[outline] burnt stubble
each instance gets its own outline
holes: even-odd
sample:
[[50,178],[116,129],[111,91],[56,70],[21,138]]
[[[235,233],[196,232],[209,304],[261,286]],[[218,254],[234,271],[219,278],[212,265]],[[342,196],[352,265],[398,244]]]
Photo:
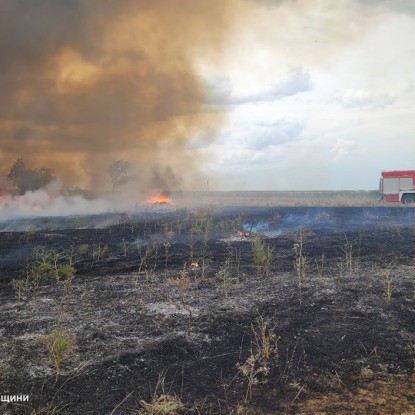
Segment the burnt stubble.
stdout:
[[[414,412],[415,318],[415,214],[412,208],[354,207],[240,207],[210,208],[188,210],[174,208],[67,218],[46,218],[3,223],[0,236],[1,364],[0,390],[3,395],[29,394],[28,406],[2,403],[2,413],[19,414],[57,413],[64,414],[123,414],[146,413],[144,402],[152,404],[163,395],[181,402],[174,411],[161,413],[218,414],[372,413],[387,414]],[[269,370],[257,374],[251,386],[240,368],[257,351],[258,341],[253,331],[259,321],[266,322],[265,335],[271,337],[273,329],[277,346],[266,365]],[[58,328],[73,338],[75,346],[65,355],[58,375],[41,338]],[[75,270],[72,281],[62,270],[42,275],[37,286],[31,280],[44,252],[57,255],[58,269],[70,261]],[[258,238],[271,253],[270,262],[255,266],[251,243]],[[29,278],[29,282],[20,291],[11,282]]]

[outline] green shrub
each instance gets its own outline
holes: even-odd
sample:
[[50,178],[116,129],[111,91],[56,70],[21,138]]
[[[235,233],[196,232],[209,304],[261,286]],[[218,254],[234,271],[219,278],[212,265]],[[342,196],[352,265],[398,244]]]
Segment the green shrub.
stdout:
[[264,267],[267,275],[269,275],[270,270],[270,266],[273,259],[273,254],[274,248],[266,244],[263,240],[257,238],[252,241],[252,244],[253,262],[256,267]]
[[78,248],[79,255],[80,254],[82,255],[88,253],[89,249],[89,245],[87,244],[81,244]]
[[75,346],[75,342],[73,338],[68,334],[64,332],[60,327],[51,334],[42,336],[40,339],[41,343],[45,344],[48,350],[50,357],[55,368],[57,378],[61,372],[61,366],[63,361],[73,350]]

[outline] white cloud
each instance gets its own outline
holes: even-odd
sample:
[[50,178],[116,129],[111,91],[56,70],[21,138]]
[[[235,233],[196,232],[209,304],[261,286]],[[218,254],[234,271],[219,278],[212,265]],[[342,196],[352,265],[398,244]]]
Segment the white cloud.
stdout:
[[273,121],[259,122],[253,122],[248,119],[246,123],[234,124],[223,132],[222,138],[209,148],[217,155],[215,159],[217,164],[228,167],[234,165],[262,165],[265,163],[273,163],[281,159],[285,152],[285,147],[291,143],[300,140],[305,125],[298,120],[278,119]]
[[288,76],[270,87],[245,95],[235,95],[227,79],[225,78],[216,78],[218,81],[213,87],[211,95],[210,102],[214,104],[235,105],[264,102],[269,102],[298,94],[302,92],[313,90],[313,84],[310,73],[300,67],[296,67],[289,70]]
[[299,122],[284,120],[279,120],[272,123],[259,123],[254,125],[251,134],[246,138],[245,143],[246,147],[258,150],[265,150],[272,146],[278,146],[296,139],[300,135],[304,128],[304,124]]
[[383,108],[390,105],[394,104],[397,98],[387,93],[366,91],[364,90],[359,90],[347,89],[338,102],[343,106],[347,108],[365,108],[372,109]]
[[279,82],[269,89],[265,90],[249,95],[231,99],[231,103],[238,104],[257,102],[271,101],[282,98],[295,95],[299,93],[312,90],[313,84],[310,73],[307,72],[301,68],[296,68],[291,70],[287,78]]
[[414,167],[412,155],[415,151],[413,108],[415,104],[415,56],[412,43],[408,39],[415,37],[415,7],[402,0],[358,1],[298,0],[278,2],[278,7],[270,7],[252,18],[238,35],[235,47],[229,54],[229,61],[220,69],[227,82],[218,84],[229,117],[226,129],[212,148],[215,164],[208,172],[217,175],[223,188],[299,189],[376,189],[380,171],[387,169],[409,169]]

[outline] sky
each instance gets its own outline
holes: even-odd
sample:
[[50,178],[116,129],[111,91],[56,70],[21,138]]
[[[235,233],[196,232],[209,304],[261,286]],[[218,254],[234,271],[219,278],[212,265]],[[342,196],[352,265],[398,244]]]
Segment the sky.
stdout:
[[130,185],[142,190],[161,189],[205,189],[208,181],[210,190],[367,190],[377,189],[381,170],[415,169],[415,43],[415,3],[411,0],[251,0],[124,0],[116,1],[86,0],[0,0],[0,166],[0,187],[8,186],[4,179],[14,160],[20,157],[30,169],[52,168],[64,187],[111,188],[106,168],[113,161],[121,159],[130,161],[135,179]]

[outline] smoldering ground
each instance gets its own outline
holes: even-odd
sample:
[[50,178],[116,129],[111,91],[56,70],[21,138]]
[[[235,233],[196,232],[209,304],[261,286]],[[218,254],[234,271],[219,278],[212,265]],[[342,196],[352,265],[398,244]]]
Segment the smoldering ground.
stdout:
[[[46,413],[50,410],[64,414],[138,414],[145,405],[157,403],[162,392],[184,403],[182,413],[221,414],[237,413],[272,414],[317,413],[323,407],[327,413],[375,413],[383,415],[413,413],[414,314],[413,209],[394,209],[398,225],[405,214],[404,226],[397,227],[390,212],[377,208],[359,209],[347,208],[335,209],[242,209],[220,215],[190,215],[180,212],[156,218],[142,217],[105,228],[83,228],[81,221],[64,230],[8,231],[0,236],[0,274],[2,375],[0,385],[3,395],[28,394],[31,398],[26,408],[16,402],[1,401],[1,409],[12,414]],[[258,321],[264,321],[264,336],[278,339],[264,379],[252,385],[252,395],[246,396],[251,384],[240,367],[259,349],[255,331]],[[58,254],[61,266],[71,260],[76,273],[72,280],[43,276],[37,288],[34,271],[45,253]],[[258,226],[255,230],[273,257],[268,271],[254,263],[253,238],[233,237],[242,225],[254,222]],[[59,329],[73,341],[57,371],[43,340]],[[351,229],[348,221],[358,213],[359,217],[375,226],[359,230]],[[271,237],[263,234],[279,224],[294,231]],[[317,225],[305,232],[297,232],[298,221],[302,217]],[[301,275],[295,246],[299,245],[306,262]],[[222,278],[225,267],[234,282],[226,287]],[[201,235],[194,231],[202,223],[209,224]],[[199,267],[188,267],[190,253]],[[18,281],[29,279],[29,286],[19,288]],[[333,228],[329,231],[319,227],[325,223]],[[345,254],[352,256],[346,265]],[[314,409],[301,410],[307,404]]]

